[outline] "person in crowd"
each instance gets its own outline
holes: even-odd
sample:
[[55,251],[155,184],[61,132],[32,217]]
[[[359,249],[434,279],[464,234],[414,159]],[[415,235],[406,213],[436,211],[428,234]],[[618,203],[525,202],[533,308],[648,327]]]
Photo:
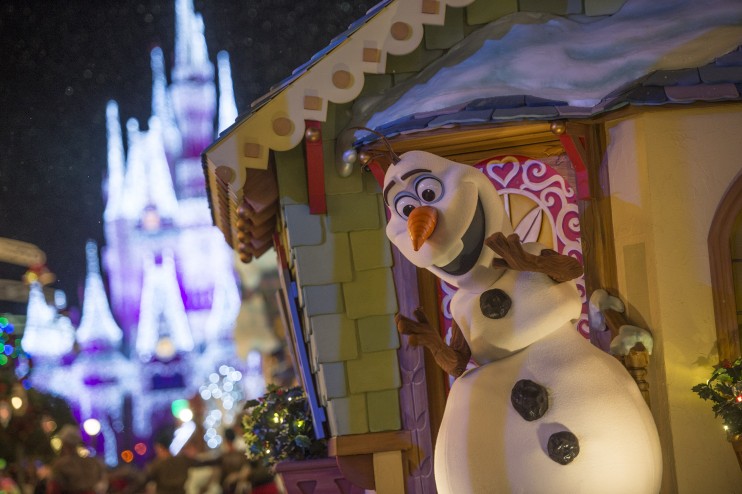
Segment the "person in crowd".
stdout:
[[220,467],[220,481],[223,494],[242,494],[249,491],[248,475],[250,471],[250,467],[245,452],[240,450],[236,446],[237,433],[231,428],[227,428],[224,433],[224,452],[222,453]]
[[159,434],[155,440],[155,459],[146,469],[145,483],[154,482],[156,494],[186,494],[186,483],[188,479],[190,470],[200,467],[218,465],[219,459],[202,460],[195,457],[198,451],[191,440],[184,445],[181,451],[174,455],[170,452],[169,447],[172,441],[172,433],[165,432]]
[[38,461],[34,463],[35,471],[34,475],[35,481],[33,492],[33,494],[46,494],[47,484],[49,479],[51,475],[51,466],[43,461]]
[[137,487],[145,485],[144,478],[144,473],[138,468],[131,464],[121,464],[113,468],[109,473],[109,489],[108,494],[132,494]]
[[79,456],[78,449],[83,443],[78,426],[66,424],[60,430],[58,436],[61,441],[61,447],[58,458],[52,463],[50,476],[46,484],[46,494],[64,494],[68,493],[83,494],[97,494],[106,490],[106,481],[105,468],[96,458]]

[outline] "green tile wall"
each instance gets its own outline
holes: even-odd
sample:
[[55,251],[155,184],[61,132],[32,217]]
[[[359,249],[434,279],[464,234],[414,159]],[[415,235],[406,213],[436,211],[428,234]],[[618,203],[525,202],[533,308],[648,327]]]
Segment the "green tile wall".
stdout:
[[584,0],[585,14],[591,16],[610,15],[616,13],[624,4],[626,0]]
[[353,231],[349,234],[353,261],[353,265],[356,270],[365,270],[392,266],[392,258],[390,244],[384,229]]
[[305,286],[301,289],[304,312],[310,316],[335,313],[341,313],[345,312],[345,308],[343,299],[342,286],[339,284],[330,284],[326,285]]
[[288,151],[275,152],[276,169],[280,200],[281,204],[308,204],[307,184],[303,150],[301,144]]
[[331,435],[335,436],[368,433],[368,419],[366,402],[366,398],[364,394],[352,394],[346,397],[333,399],[328,399],[326,408]]
[[429,50],[444,49],[448,49],[464,38],[464,16],[465,10],[461,8],[447,7],[445,14],[445,22],[443,26],[429,25],[424,26],[425,36],[425,48]]
[[351,102],[339,104],[338,103],[328,102],[328,108],[325,122],[321,123],[322,138],[326,140],[334,140],[338,133],[347,126],[352,116],[352,109],[353,103]]
[[[362,175],[364,184],[364,190],[368,193],[372,193],[381,194],[382,190],[380,185],[376,180],[372,173],[363,171]],[[384,218],[384,216],[382,215],[379,217]]]
[[354,279],[351,264],[350,246],[347,233],[327,234],[327,243],[315,246],[300,246],[293,249],[295,258],[298,286],[317,285],[323,285],[340,282],[349,282]]
[[401,73],[412,72],[417,72],[421,70],[431,62],[439,57],[443,54],[443,50],[427,50],[422,42],[418,47],[408,54],[399,56],[388,54],[387,59],[386,70],[387,74],[401,72]]
[[519,8],[521,11],[550,13],[558,15],[566,15],[568,10],[568,0],[519,0]]
[[376,194],[343,194],[327,196],[328,224],[331,232],[348,232],[357,230],[374,229],[380,228],[381,224],[378,212],[378,202]]
[[382,93],[388,89],[393,85],[392,77],[387,74],[369,74],[367,72],[364,76],[364,85],[358,97],[360,99],[369,96],[377,95]]
[[376,269],[356,272],[353,280],[342,284],[347,316],[353,319],[377,315],[391,314],[397,311],[396,295],[391,270],[387,268]]
[[341,314],[329,314],[309,318],[312,330],[310,344],[314,347],[319,363],[338,362],[356,358],[358,354],[358,345],[355,321]]
[[292,247],[322,244],[325,240],[325,230],[322,216],[310,214],[308,205],[302,204],[287,204],[284,208],[284,217],[287,227],[287,232],[289,243]]
[[318,379],[318,385],[320,389],[320,395],[323,405],[326,405],[328,399],[341,398],[348,395],[345,367],[344,362],[337,362],[335,363],[329,363],[319,364],[317,373]]
[[401,425],[399,401],[399,392],[397,389],[367,393],[368,423],[370,432],[378,432],[396,430],[401,429]]
[[517,11],[518,9],[518,0],[478,0],[466,7],[466,20],[468,24],[475,25],[487,23],[499,19],[499,18]]
[[349,389],[352,394],[374,391],[379,391],[400,388],[401,382],[396,350],[387,350],[378,352],[369,352],[361,354],[358,359],[351,360],[346,362]]
[[379,316],[375,316],[357,319],[357,326],[361,352],[373,352],[399,348],[400,340],[396,327],[393,314]]
[[340,177],[336,171],[335,156],[335,140],[323,141],[325,188],[326,196],[341,194],[354,194],[364,191],[364,182],[362,170],[360,166],[355,166],[350,176],[346,177]]

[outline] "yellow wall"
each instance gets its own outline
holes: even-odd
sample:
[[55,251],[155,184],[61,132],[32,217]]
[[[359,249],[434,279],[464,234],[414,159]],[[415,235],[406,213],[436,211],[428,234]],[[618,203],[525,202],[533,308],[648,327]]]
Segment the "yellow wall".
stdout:
[[730,444],[726,442],[720,420],[714,418],[710,406],[691,391],[692,386],[707,379],[713,365],[718,362],[707,244],[708,231],[717,206],[730,183],[742,168],[742,104],[727,104],[711,108],[692,108],[655,110],[609,124],[607,128],[607,150],[620,296],[627,305],[629,318],[650,328],[655,336],[655,348],[650,371],[653,411],[660,431],[667,474],[662,491],[695,494],[709,492],[742,493],[741,475]]

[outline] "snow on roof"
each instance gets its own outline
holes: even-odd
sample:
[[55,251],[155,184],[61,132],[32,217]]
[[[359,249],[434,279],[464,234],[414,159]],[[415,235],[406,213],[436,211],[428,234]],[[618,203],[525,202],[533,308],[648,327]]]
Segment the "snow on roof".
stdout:
[[742,4],[737,0],[715,0],[704,2],[689,0],[629,0],[616,14],[604,17],[568,16],[563,17],[538,13],[518,13],[507,16],[476,31],[416,76],[389,91],[381,103],[389,107],[371,107],[366,117],[369,127],[374,128],[412,114],[462,105],[475,99],[517,95],[527,95],[564,102],[571,107],[594,107],[609,93],[656,70],[670,70],[701,66],[742,45]]

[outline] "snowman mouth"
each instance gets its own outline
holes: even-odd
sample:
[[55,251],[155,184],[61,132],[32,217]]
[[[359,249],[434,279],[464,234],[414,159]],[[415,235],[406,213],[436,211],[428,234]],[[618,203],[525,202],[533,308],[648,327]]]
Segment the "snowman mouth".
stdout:
[[462,236],[463,247],[461,253],[448,264],[439,268],[446,273],[454,276],[458,276],[466,273],[473,268],[480,256],[484,244],[485,228],[485,221],[483,207],[480,199],[478,199],[476,209],[473,217],[468,228]]

